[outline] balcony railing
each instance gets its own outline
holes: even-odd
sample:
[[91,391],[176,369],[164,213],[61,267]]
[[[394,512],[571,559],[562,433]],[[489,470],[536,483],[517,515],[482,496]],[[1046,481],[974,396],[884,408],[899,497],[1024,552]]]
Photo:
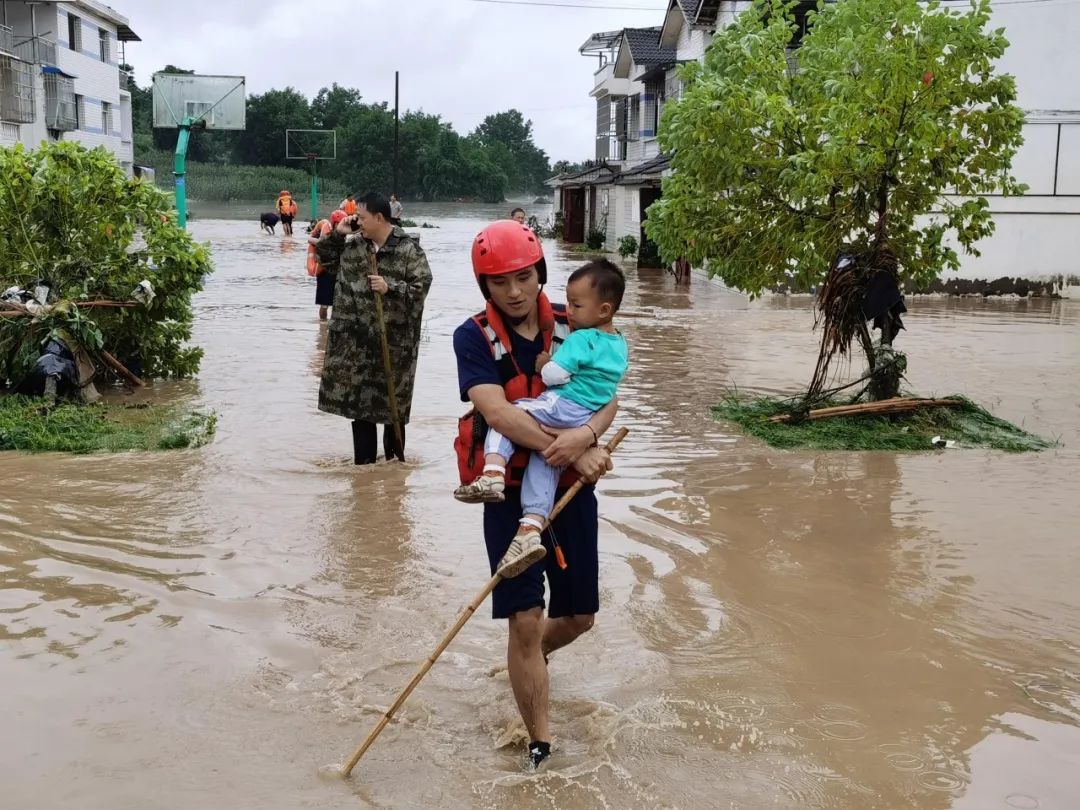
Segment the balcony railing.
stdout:
[[133,77],[133,76],[130,72],[123,70],[119,70],[119,74],[118,78],[120,90],[129,92],[130,88],[129,84]]
[[55,42],[46,38],[38,36],[16,38],[14,45],[14,52],[19,58],[32,64],[57,65],[57,47]]
[[14,41],[13,30],[9,27],[0,25],[0,53],[14,54]]

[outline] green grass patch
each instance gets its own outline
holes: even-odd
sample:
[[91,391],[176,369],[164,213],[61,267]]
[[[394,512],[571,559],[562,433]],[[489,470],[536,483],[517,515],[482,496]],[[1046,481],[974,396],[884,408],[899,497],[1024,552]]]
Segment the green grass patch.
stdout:
[[[272,208],[280,190],[291,189],[303,213],[306,209],[301,204],[308,199],[311,182],[308,170],[286,166],[257,166],[221,163],[204,163],[189,160],[186,165],[187,177],[186,181],[189,198],[197,200],[218,202],[267,199],[267,211]],[[172,173],[174,157],[171,153],[154,150],[138,156],[135,162],[155,168],[155,183],[164,190],[172,191],[175,185]],[[333,205],[346,194],[345,187],[337,181],[319,177],[319,196],[325,195]]]
[[[933,450],[932,440],[935,436],[954,441],[962,448],[988,448],[1009,452],[1038,451],[1055,447],[1058,443],[1030,433],[1011,423],[994,416],[964,396],[945,397],[962,400],[963,405],[955,407],[924,408],[913,412],[888,416],[856,416],[787,423],[770,423],[769,417],[790,412],[794,400],[771,397],[750,397],[731,392],[712,410],[716,418],[735,422],[747,433],[774,447],[785,449],[909,451]],[[815,409],[851,403],[841,399],[816,404]]]
[[215,434],[216,414],[187,410],[177,405],[63,404],[51,409],[44,409],[42,399],[0,395],[0,450],[16,450],[30,452],[66,452],[73,453],[118,452],[134,450],[168,450],[195,447],[208,443]]

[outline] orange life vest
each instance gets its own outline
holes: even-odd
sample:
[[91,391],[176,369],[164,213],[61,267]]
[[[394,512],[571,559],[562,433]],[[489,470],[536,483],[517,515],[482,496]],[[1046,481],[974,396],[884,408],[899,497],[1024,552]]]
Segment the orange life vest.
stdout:
[[[527,373],[520,369],[512,354],[510,337],[501,316],[492,303],[488,302],[486,309],[472,318],[487,339],[507,400],[513,402],[519,399],[539,396],[546,388],[539,372]],[[488,428],[481,414],[473,409],[459,419],[458,434],[454,442],[461,484],[469,483],[482,474],[484,465],[484,441]],[[565,309],[555,310],[545,294],[541,293],[538,300],[538,314],[545,352],[553,353],[571,332]],[[520,487],[529,456],[530,450],[516,450],[509,462],[507,472],[507,484]],[[569,487],[580,477],[573,468],[568,468],[559,479],[559,487]]]
[[292,198],[288,195],[280,195],[276,203],[276,207],[279,213],[279,214],[287,216],[291,214],[289,210],[292,204]]
[[[319,263],[317,255],[317,246],[309,242],[307,249],[307,272],[309,276],[317,276],[324,272],[325,268]],[[319,221],[311,233],[312,238],[319,238],[329,233],[331,226],[330,222],[326,219]]]
[[289,200],[288,207],[288,211],[287,213],[291,216],[295,217],[298,212],[298,206],[294,198]]

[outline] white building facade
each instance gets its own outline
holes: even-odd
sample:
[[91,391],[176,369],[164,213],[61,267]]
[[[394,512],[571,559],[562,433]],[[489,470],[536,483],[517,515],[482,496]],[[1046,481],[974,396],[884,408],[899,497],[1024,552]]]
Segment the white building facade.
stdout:
[[[979,243],[980,257],[961,255],[961,271],[945,275],[946,289],[961,292],[986,290],[986,283],[1006,279],[1042,282],[1060,292],[1080,292],[1080,121],[1080,54],[1074,46],[1080,31],[1080,17],[1071,3],[1029,3],[995,5],[990,27],[1003,27],[1011,44],[998,68],[1017,77],[1018,105],[1026,111],[1025,143],[1013,161],[1013,174],[1030,189],[1023,198],[988,197],[996,226],[995,235]],[[599,60],[591,93],[597,104],[597,147],[593,165],[575,175],[552,178],[556,207],[574,227],[566,227],[566,240],[581,242],[592,228],[605,231],[607,248],[614,248],[621,237],[632,234],[643,247],[640,259],[647,264],[653,258],[641,225],[648,205],[659,196],[661,178],[671,170],[657,146],[656,133],[663,104],[679,97],[681,89],[676,73],[679,64],[702,58],[715,32],[729,25],[749,3],[729,0],[671,0],[659,27],[595,33],[579,50]],[[795,8],[797,19],[816,4],[802,1]],[[993,287],[1000,292],[1014,291],[1007,282]]]
[[118,161],[130,175],[133,165],[132,109],[128,74],[122,70],[124,43],[139,40],[125,17],[97,0],[73,0],[69,2],[22,2],[18,0],[0,0],[0,146],[22,143],[31,148],[48,141],[76,141],[88,147],[104,146],[115,154]]

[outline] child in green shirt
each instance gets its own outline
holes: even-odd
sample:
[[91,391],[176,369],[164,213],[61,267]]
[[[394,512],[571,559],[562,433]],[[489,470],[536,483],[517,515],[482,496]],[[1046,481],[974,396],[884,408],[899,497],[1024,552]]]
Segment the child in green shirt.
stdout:
[[[620,307],[625,288],[625,279],[621,270],[611,262],[600,259],[586,264],[571,275],[567,287],[567,315],[573,330],[551,358],[541,355],[541,374],[547,390],[538,397],[518,400],[515,405],[531,414],[542,425],[557,428],[580,427],[616,396],[617,386],[627,371],[628,355],[626,340],[613,326],[613,317]],[[496,571],[506,578],[518,575],[545,555],[540,533],[553,506],[557,482],[562,470],[549,466],[541,453],[533,452],[525,472],[521,493],[523,513],[517,534]],[[489,428],[485,441],[485,466],[482,476],[454,491],[458,500],[469,503],[499,502],[504,500],[506,465],[513,452],[513,445],[505,436]]]

